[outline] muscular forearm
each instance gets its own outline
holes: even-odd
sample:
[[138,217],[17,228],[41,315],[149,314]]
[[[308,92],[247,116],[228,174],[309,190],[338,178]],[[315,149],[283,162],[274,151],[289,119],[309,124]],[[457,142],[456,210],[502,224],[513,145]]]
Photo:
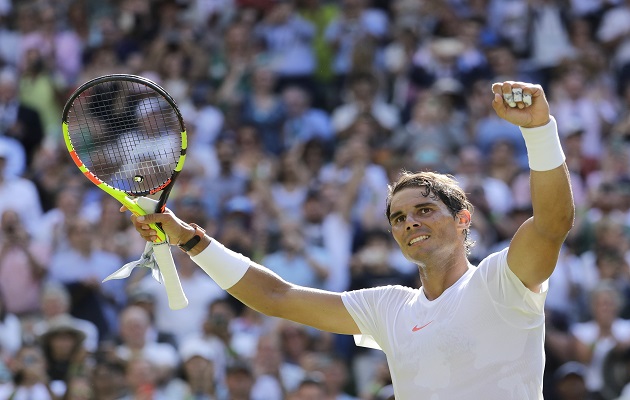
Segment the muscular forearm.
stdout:
[[230,294],[249,307],[263,314],[270,316],[279,317],[281,313],[278,306],[282,304],[282,299],[291,288],[290,284],[282,279],[275,273],[257,264],[253,263],[244,276],[233,286],[227,289]]
[[530,169],[531,169],[530,184],[535,227],[545,237],[564,239],[572,226],[575,212],[568,169],[565,162],[565,157],[559,139],[555,119],[551,118],[543,125],[530,128],[520,128],[527,146]]
[[571,189],[568,170],[565,163],[561,166],[549,171],[531,171],[531,190],[532,202],[534,213],[534,223],[537,230],[544,235],[553,238],[564,239],[573,225],[575,210]]
[[[224,263],[213,257],[219,263],[215,266],[201,260],[200,253],[215,250],[209,247],[213,239],[205,234],[199,244],[192,248],[188,254],[225,290],[247,306],[266,315],[275,316],[274,305],[278,305],[278,297],[288,289],[289,285],[276,274],[261,266],[244,258],[234,264],[232,259],[227,259]],[[242,262],[247,262],[248,266],[243,265]],[[233,270],[244,270],[240,273]],[[219,245],[216,241],[213,246]]]

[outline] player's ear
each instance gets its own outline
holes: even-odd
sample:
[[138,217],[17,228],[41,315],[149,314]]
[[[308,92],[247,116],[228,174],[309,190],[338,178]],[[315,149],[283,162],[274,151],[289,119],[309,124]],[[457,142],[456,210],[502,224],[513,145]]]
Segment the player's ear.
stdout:
[[463,228],[468,228],[470,226],[471,220],[471,213],[467,210],[460,210],[457,214],[456,216],[456,220],[459,225],[463,225],[465,227]]

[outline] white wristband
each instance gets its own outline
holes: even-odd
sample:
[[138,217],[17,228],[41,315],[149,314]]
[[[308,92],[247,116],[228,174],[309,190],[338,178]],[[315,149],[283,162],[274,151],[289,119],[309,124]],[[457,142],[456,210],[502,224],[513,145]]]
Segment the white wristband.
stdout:
[[550,122],[543,126],[532,128],[519,127],[524,138],[527,149],[529,164],[530,169],[536,171],[546,171],[554,169],[561,165],[565,162],[565,156],[563,151],[561,145],[557,129],[557,125],[554,117],[550,115]]
[[251,260],[243,255],[235,252],[227,248],[212,237],[210,244],[198,254],[190,258],[205,271],[222,289],[226,290],[235,285],[245,274],[249,268]]

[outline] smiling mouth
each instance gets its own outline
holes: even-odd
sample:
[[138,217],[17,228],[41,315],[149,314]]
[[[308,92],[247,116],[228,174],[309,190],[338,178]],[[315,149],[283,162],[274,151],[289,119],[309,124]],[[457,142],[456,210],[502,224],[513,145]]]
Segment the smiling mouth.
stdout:
[[418,242],[423,241],[429,238],[429,236],[427,235],[421,235],[423,236],[419,236],[411,240],[408,244],[408,246],[410,246]]

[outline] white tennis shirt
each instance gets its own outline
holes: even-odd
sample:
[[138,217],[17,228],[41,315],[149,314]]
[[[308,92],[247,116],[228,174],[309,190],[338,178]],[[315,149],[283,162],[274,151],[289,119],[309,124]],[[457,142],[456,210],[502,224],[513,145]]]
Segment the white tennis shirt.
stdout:
[[544,283],[541,293],[534,293],[525,287],[507,265],[507,249],[487,257],[475,268],[471,268],[436,300],[428,301],[422,289],[414,289],[401,286],[388,286],[345,292],[341,298],[363,334],[358,344],[369,347],[371,339],[386,353],[397,400],[457,400],[462,399],[507,400],[523,400],[542,399],[542,384],[544,364],[544,304],[548,284]]

